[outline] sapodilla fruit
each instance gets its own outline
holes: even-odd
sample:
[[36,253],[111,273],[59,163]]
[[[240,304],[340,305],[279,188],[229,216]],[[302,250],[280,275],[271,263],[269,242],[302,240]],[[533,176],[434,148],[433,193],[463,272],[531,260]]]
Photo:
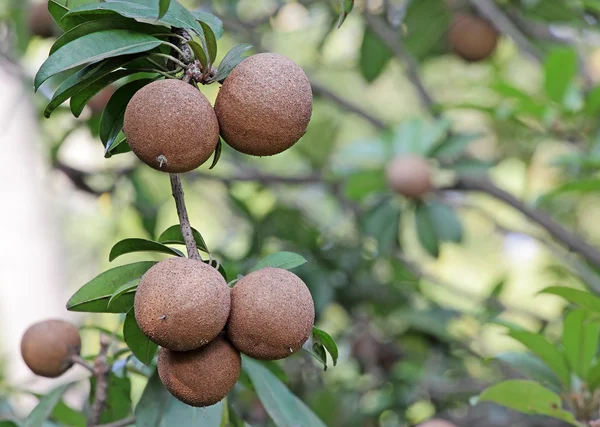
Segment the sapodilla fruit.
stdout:
[[191,406],[202,407],[213,405],[223,399],[233,388],[239,377],[241,368],[241,360],[240,353],[221,335],[205,346],[193,351],[179,352],[162,348],[158,355],[158,374],[166,389],[179,400]]
[[215,109],[223,139],[233,148],[243,153],[258,156],[269,156],[283,152],[296,143],[304,135],[312,113],[312,92],[310,83],[304,71],[289,58],[275,53],[262,53],[248,57],[235,67],[224,82],[215,101]]
[[310,291],[302,280],[294,274],[286,270],[278,268],[263,268],[245,276],[236,283],[231,292],[231,310],[227,328],[228,337],[234,346],[243,353],[254,358],[264,360],[282,359],[298,351],[311,335],[315,315],[314,304]]
[[183,351],[197,349],[213,340],[224,329],[230,310],[230,292],[227,283],[216,269],[200,261],[184,258],[172,258],[156,264],[143,275],[138,286],[134,301],[135,318],[142,332],[155,343],[172,350]]
[[463,13],[455,16],[449,28],[448,38],[450,46],[455,53],[466,61],[474,62],[483,60],[489,57],[495,50],[498,40],[498,33],[492,23],[481,17]]
[[403,195],[409,198],[420,198],[432,190],[433,186],[431,178],[431,171],[430,166],[424,158],[416,156],[402,156],[396,158],[389,163],[386,168],[386,175],[389,187],[395,192]]
[[195,169],[209,159],[214,151],[219,140],[219,126],[213,109],[210,103],[198,89],[189,84],[177,79],[167,79],[153,82],[145,86],[134,95],[126,107],[123,131],[132,150],[141,160],[153,168],[164,172],[175,173],[186,172]]
[[448,421],[441,419],[432,419],[418,425],[417,427],[457,427],[456,425]]
[[56,35],[57,27],[49,11],[47,1],[43,1],[38,3],[32,4],[29,10],[27,23],[30,34],[43,38],[50,38]]
[[68,322],[57,319],[51,319],[32,324],[25,332],[21,341],[21,351],[22,357],[27,366],[37,375],[52,378],[58,377],[68,370],[74,364],[70,357],[80,354],[81,344],[81,340],[78,328],[74,325]]

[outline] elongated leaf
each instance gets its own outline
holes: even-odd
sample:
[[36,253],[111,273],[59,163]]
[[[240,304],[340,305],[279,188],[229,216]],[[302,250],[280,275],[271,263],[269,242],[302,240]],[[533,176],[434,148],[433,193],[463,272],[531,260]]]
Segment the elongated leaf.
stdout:
[[376,240],[378,253],[387,253],[395,247],[399,247],[399,227],[401,211],[399,204],[392,200],[386,198],[378,203],[371,209],[365,212],[361,220],[361,225],[365,234],[371,236]]
[[562,341],[564,350],[572,370],[582,379],[586,379],[597,349],[600,332],[600,321],[592,319],[591,313],[585,310],[573,310],[566,315],[563,322],[563,332]]
[[437,258],[439,255],[439,241],[434,222],[430,215],[427,205],[423,203],[419,203],[415,210],[415,222],[417,235],[422,246],[432,256]]
[[452,158],[460,156],[469,145],[482,137],[482,133],[466,133],[464,134],[455,134],[435,145],[429,153],[432,157],[447,158]]
[[152,36],[127,30],[108,30],[88,34],[68,43],[59,49],[43,63],[34,79],[34,86],[36,91],[42,83],[54,75],[67,70],[113,57],[138,53],[148,51],[157,47],[164,42]]
[[331,336],[326,332],[317,328],[313,327],[313,332],[312,330],[313,337],[313,341],[317,341],[321,343],[329,353],[332,358],[334,366],[337,364],[339,353],[337,346],[335,342]]
[[560,287],[556,286],[554,287],[549,287],[544,289],[539,293],[557,295],[574,304],[576,304],[583,308],[589,309],[589,310],[600,313],[600,298],[588,292],[566,287]]
[[565,99],[565,96],[570,85],[578,72],[578,63],[577,54],[575,50],[571,48],[559,48],[552,51],[547,57],[545,63],[545,90],[550,99],[562,104]]
[[536,204],[540,204],[546,202],[552,198],[565,193],[589,193],[591,192],[596,193],[600,192],[600,179],[583,179],[566,183],[553,190],[552,191],[541,196],[536,200]]
[[532,381],[520,380],[509,380],[493,386],[485,390],[479,397],[478,402],[485,401],[493,402],[525,414],[536,415],[544,415],[565,421],[574,426],[581,426],[576,421],[572,414],[562,409],[562,403],[560,397],[551,391]]
[[188,42],[188,46],[191,48],[195,58],[200,61],[201,64],[203,68],[207,68],[208,61],[207,56],[205,50],[200,44],[195,41],[192,40]]
[[163,18],[166,14],[170,6],[171,2],[171,0],[159,0],[159,10],[158,17],[156,18],[160,19]]
[[109,300],[108,299],[107,307],[110,307],[111,303],[124,294],[136,290],[138,285],[139,285],[140,279],[141,278],[138,278],[126,283],[122,285],[114,291]]
[[164,417],[173,401],[171,394],[166,390],[161,381],[156,370],[149,379],[144,390],[141,398],[135,409],[136,425],[143,426],[160,426]]
[[132,308],[126,315],[123,327],[123,335],[126,343],[138,360],[147,365],[151,365],[152,362],[158,348],[158,345],[151,341],[140,329],[135,318],[134,310]]
[[222,150],[222,146],[223,144],[220,138],[219,141],[216,147],[214,155],[213,160],[209,168],[209,170],[214,168],[217,164],[221,156]]
[[511,330],[508,335],[520,342],[547,364],[565,386],[570,385],[570,370],[564,355],[551,343],[542,335],[523,330]]
[[[173,225],[166,230],[161,234],[157,240],[161,243],[168,244],[178,244],[185,245],[185,242],[181,233],[180,225]],[[192,228],[192,232],[198,248],[203,251],[209,253],[207,246],[202,236],[196,229]]]
[[549,367],[537,357],[531,353],[517,352],[507,352],[499,354],[499,355],[495,358],[507,364],[522,374],[535,381],[539,382],[543,385],[548,387],[557,392],[561,392],[561,385],[559,380]]
[[216,427],[220,427],[222,414],[222,401],[216,404],[205,408],[198,408],[187,405],[172,397],[172,402],[158,427],[189,426]]
[[23,427],[42,427],[52,412],[55,407],[61,399],[63,395],[72,384],[68,383],[57,387],[41,398],[37,406],[32,411],[23,423]]
[[360,56],[359,67],[362,75],[367,82],[373,82],[381,73],[385,67],[392,58],[393,54],[380,38],[368,26],[365,30],[362,43],[360,49]]
[[259,261],[250,271],[256,271],[266,267],[279,268],[290,270],[306,263],[306,259],[302,256],[298,254],[291,252],[284,251],[271,254]]
[[51,420],[59,422],[62,425],[73,427],[86,427],[87,419],[85,415],[81,412],[77,411],[66,404],[61,400],[55,406],[50,416]]
[[252,45],[246,44],[239,44],[235,46],[228,52],[220,63],[215,76],[214,81],[220,81],[224,80],[239,63],[243,61],[246,57],[242,55],[247,51],[252,48]]
[[75,117],[79,117],[83,110],[90,100],[108,86],[113,83],[131,74],[135,73],[135,70],[124,69],[126,70],[118,70],[104,76],[95,81],[72,96],[70,102],[70,108],[72,113]]
[[206,24],[210,27],[214,35],[217,40],[221,38],[223,34],[223,24],[221,20],[216,16],[210,13],[202,11],[192,11],[193,14],[197,20]]
[[158,252],[176,256],[184,257],[183,253],[177,249],[171,248],[161,243],[149,240],[136,238],[129,238],[120,241],[113,246],[110,252],[109,261],[112,261],[122,255],[135,252]]
[[259,362],[243,355],[243,369],[248,375],[264,408],[277,426],[295,426],[326,427],[324,423],[297,397],[291,393],[289,389],[272,373]]
[[[118,376],[115,372],[111,371],[109,375],[106,404],[105,410],[101,413],[100,420],[102,424],[109,423],[121,420],[129,416],[131,412],[131,379],[127,376]],[[93,375],[90,379],[91,386],[89,399],[90,404],[95,400],[95,389],[96,379]]]
[[341,11],[338,18],[336,26],[339,29],[353,9],[354,5],[354,0],[339,0],[341,3]]
[[436,201],[430,201],[426,203],[428,212],[434,226],[436,233],[440,241],[447,241],[456,243],[460,243],[462,241],[463,233],[462,225],[455,213],[448,205],[440,203]]
[[116,290],[121,286],[135,279],[139,278],[150,268],[157,263],[152,261],[146,261],[129,264],[111,269],[99,275],[87,283],[72,296],[67,303],[67,309],[71,311],[98,312],[121,313],[127,313],[133,304],[133,293],[128,293],[115,300],[108,308],[108,301]]
[[587,383],[589,390],[593,393],[600,385],[600,361],[599,361],[589,370],[587,379]]
[[203,29],[205,36],[207,49],[208,59],[209,64],[212,66],[216,58],[217,54],[217,44],[215,35],[209,25],[201,21],[199,22]]
[[53,19],[58,26],[61,30],[66,31],[70,29],[67,25],[61,24],[61,19],[70,9],[56,0],[49,0],[48,5],[48,9]]

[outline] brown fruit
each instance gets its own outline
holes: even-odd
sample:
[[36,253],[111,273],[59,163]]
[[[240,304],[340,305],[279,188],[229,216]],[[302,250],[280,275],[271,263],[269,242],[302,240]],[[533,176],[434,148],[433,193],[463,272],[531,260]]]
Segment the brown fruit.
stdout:
[[136,292],[134,303],[135,317],[140,328],[152,341],[171,350],[184,351],[196,349],[207,344],[217,336],[224,328],[230,311],[230,292],[227,283],[216,269],[200,261],[184,258],[173,258],[160,262],[148,270],[142,277]]
[[296,275],[286,270],[278,268],[263,268],[240,279],[231,291],[231,310],[227,328],[228,337],[234,346],[243,353],[255,358],[265,360],[273,360],[285,358],[298,351],[311,334],[315,316],[313,299],[310,292],[303,281]]
[[125,112],[123,129],[132,150],[141,160],[153,168],[164,172],[175,173],[186,172],[195,169],[208,160],[214,151],[219,140],[219,127],[215,113],[210,103],[198,89],[180,80],[174,79],[154,81],[140,89],[130,100]]
[[393,191],[410,198],[420,198],[432,190],[433,186],[431,179],[431,173],[430,166],[425,159],[415,156],[402,156],[395,159],[386,166],[386,173],[388,184]]
[[81,340],[78,328],[74,325],[68,322],[57,319],[51,319],[32,324],[25,332],[21,341],[21,351],[22,357],[27,366],[37,375],[52,378],[60,376],[72,366],[71,356],[80,354]]
[[309,123],[312,111],[312,92],[310,83],[304,71],[289,58],[275,53],[261,53],[247,58],[237,65],[223,83],[215,103],[215,109],[223,139],[233,148],[243,153],[258,156],[269,156],[285,151],[293,145],[303,136]]
[[108,86],[95,95],[87,104],[91,110],[93,115],[98,115],[102,113],[108,102],[116,90],[114,86]]
[[466,60],[472,62],[480,61],[489,57],[495,50],[498,40],[498,33],[492,23],[480,17],[467,14],[457,14],[450,25],[448,37],[451,48],[457,55]]
[[48,10],[48,5],[46,1],[45,1],[31,5],[28,16],[28,26],[29,30],[32,35],[44,38],[50,38],[56,35],[57,29],[52,17]]
[[160,349],[158,356],[158,373],[161,380],[168,391],[179,400],[191,406],[202,407],[213,405],[223,399],[233,388],[239,377],[241,368],[241,359],[240,354],[223,336],[219,336],[205,346],[197,350],[182,352],[172,351],[164,348]]
[[432,419],[418,425],[417,427],[457,427],[456,425],[448,421],[441,419]]

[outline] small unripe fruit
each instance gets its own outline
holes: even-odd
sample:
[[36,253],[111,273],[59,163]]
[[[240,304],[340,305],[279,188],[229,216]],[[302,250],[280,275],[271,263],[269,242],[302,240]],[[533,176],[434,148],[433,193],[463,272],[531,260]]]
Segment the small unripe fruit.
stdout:
[[195,169],[208,160],[214,151],[219,140],[219,126],[213,109],[206,97],[196,87],[176,79],[167,79],[153,82],[145,86],[136,93],[129,102],[125,111],[123,131],[132,150],[143,162],[160,171],[172,173],[181,173]]
[[102,113],[108,102],[116,90],[114,86],[108,86],[95,95],[86,105],[91,109],[93,115],[98,115]]
[[215,108],[222,137],[233,148],[243,153],[258,156],[268,156],[278,154],[294,145],[304,134],[309,123],[312,111],[312,92],[310,83],[304,71],[290,59],[282,55],[271,53],[261,53],[247,58],[237,65],[224,82],[216,99]]
[[216,269],[200,261],[184,258],[171,258],[155,265],[143,275],[137,289],[134,302],[135,317],[140,328],[145,335],[160,346],[177,351],[186,351],[196,349],[207,344],[217,336],[224,328],[230,311],[230,292],[227,283]]
[[448,38],[452,50],[459,56],[467,61],[474,62],[483,60],[489,57],[495,51],[498,40],[498,33],[492,23],[480,17],[467,14],[459,14],[454,17],[449,29]]
[[57,27],[48,9],[47,1],[32,4],[29,10],[27,25],[31,34],[43,38],[50,38],[56,35]]
[[159,351],[158,360],[158,374],[166,389],[179,400],[191,406],[202,407],[213,405],[223,399],[234,387],[239,377],[241,368],[241,359],[240,354],[223,336],[219,336],[207,345],[197,350],[182,352],[173,351],[163,348]]
[[421,198],[433,189],[430,166],[425,159],[415,156],[402,156],[395,159],[386,166],[386,174],[389,187],[395,192],[410,198]]
[[289,271],[278,268],[264,268],[249,274],[238,281],[231,292],[231,310],[227,328],[228,337],[234,346],[243,353],[256,359],[273,360],[285,358],[298,351],[310,336],[314,322],[314,304],[310,291],[299,277]]
[[21,341],[21,351],[22,357],[27,366],[37,375],[52,378],[60,376],[65,372],[73,365],[72,356],[80,354],[81,340],[78,327],[66,321],[55,319],[45,320],[31,325],[25,332]]
[[417,427],[457,427],[456,425],[448,421],[441,419],[432,419],[418,425]]

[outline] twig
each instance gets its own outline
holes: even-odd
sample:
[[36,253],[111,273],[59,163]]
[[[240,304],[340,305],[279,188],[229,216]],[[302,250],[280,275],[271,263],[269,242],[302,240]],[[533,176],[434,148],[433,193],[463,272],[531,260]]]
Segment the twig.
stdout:
[[458,178],[454,184],[450,186],[442,188],[442,190],[473,191],[485,193],[511,206],[522,213],[527,217],[542,226],[549,234],[562,243],[570,250],[578,253],[593,265],[600,267],[600,252],[580,237],[565,228],[548,214],[541,210],[526,206],[522,201],[506,191],[498,187],[488,179],[479,177],[475,178],[463,176]]
[[189,259],[201,260],[197,246],[192,231],[185,203],[184,194],[180,178],[178,174],[170,174],[170,179],[173,197],[175,200],[177,211],[180,223],[180,229],[186,245]]
[[324,182],[323,178],[320,173],[316,173],[304,176],[282,176],[266,174],[256,171],[252,171],[239,175],[227,177],[197,171],[188,175],[191,180],[202,179],[216,180],[228,184],[236,182],[242,182],[246,181],[259,182],[267,184],[320,184]]
[[96,379],[95,394],[95,398],[91,410],[88,422],[88,425],[95,426],[99,424],[100,418],[103,411],[105,410],[108,393],[109,374],[111,369],[108,360],[108,352],[110,345],[110,339],[105,335],[101,333],[100,340],[100,351],[94,362],[93,372]]
[[93,374],[94,374],[94,367],[87,361],[77,354],[75,354],[71,356],[71,358],[72,362],[79,365],[83,367],[89,371]]
[[95,427],[125,427],[134,424],[136,420],[135,417],[130,417],[121,420],[109,423],[103,424],[101,424]]

